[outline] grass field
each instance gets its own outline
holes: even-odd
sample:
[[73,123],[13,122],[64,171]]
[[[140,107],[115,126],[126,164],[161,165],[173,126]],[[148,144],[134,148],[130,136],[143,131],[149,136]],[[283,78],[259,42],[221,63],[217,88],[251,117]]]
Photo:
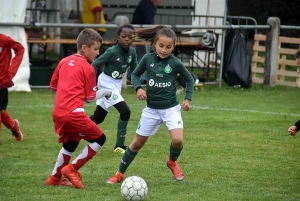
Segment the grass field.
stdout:
[[[164,124],[155,136],[150,138],[127,171],[126,176],[137,175],[145,179],[150,189],[146,201],[196,201],[200,200],[209,201],[279,201],[283,200],[294,201],[300,201],[300,132],[296,137],[287,136],[287,128],[300,118],[300,88],[278,87],[270,88],[255,84],[251,89],[231,88],[224,85],[221,89],[212,85],[205,85],[202,90],[196,90],[193,98],[191,111],[183,112],[185,141],[183,152],[179,159],[179,163],[185,175],[185,179],[180,182],[176,182],[166,164],[170,140]],[[51,116],[54,94],[47,89],[34,89],[31,93],[19,92],[10,92],[8,110],[14,118],[19,119],[24,137],[24,142],[18,142],[11,136],[10,131],[3,126],[0,135],[0,201],[10,201],[55,200],[92,201],[96,200],[105,201],[115,201],[122,200],[120,193],[120,184],[112,185],[106,184],[106,180],[117,170],[121,155],[112,151],[116,137],[117,112],[113,109],[101,127],[108,138],[102,150],[80,170],[83,176],[83,182],[85,189],[81,190],[71,187],[51,187],[44,185],[45,181],[52,171],[61,145],[57,143],[57,135],[55,135]],[[130,143],[134,136],[136,127],[145,102],[137,100],[133,88],[128,88],[122,92],[132,111],[132,117],[129,123],[126,144]],[[94,111],[95,103],[86,104],[86,112],[90,115]],[[73,156],[78,154],[86,144],[83,140]],[[183,101],[183,94],[178,95]]]

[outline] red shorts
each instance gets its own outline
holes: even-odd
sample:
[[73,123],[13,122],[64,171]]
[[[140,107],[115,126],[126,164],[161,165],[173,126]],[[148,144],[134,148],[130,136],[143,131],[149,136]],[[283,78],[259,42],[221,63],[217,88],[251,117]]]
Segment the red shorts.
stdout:
[[59,135],[58,143],[64,143],[69,141],[70,140],[75,141],[73,142],[78,142],[82,139],[87,140],[94,140],[98,138],[103,134],[102,130],[84,113],[86,112],[73,112],[63,117],[59,117],[53,116],[53,120],[55,125],[55,130],[56,134],[60,134]]

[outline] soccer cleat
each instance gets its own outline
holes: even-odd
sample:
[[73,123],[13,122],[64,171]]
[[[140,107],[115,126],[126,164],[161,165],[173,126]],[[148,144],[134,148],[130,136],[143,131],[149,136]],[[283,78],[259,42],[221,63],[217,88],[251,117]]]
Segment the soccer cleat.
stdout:
[[119,172],[118,170],[115,175],[111,177],[107,180],[107,183],[111,184],[120,183],[124,180],[122,179],[126,176],[124,174]]
[[14,138],[18,141],[22,141],[23,139],[23,135],[20,129],[20,125],[18,120],[16,119],[14,119],[14,123],[15,123],[13,127],[12,129],[11,127],[12,135],[16,137]]
[[77,170],[75,170],[72,164],[68,164],[70,165],[67,165],[61,169],[61,171],[62,175],[66,177],[67,179],[71,181],[71,182],[76,188],[83,189],[84,187],[81,181],[82,179],[82,178],[80,174]]
[[116,145],[114,148],[114,152],[124,154],[127,148],[127,146],[122,146]]
[[180,181],[184,179],[184,176],[179,166],[178,165],[177,161],[173,161],[169,159],[168,158],[167,164],[168,168],[172,171],[173,175],[176,180]]
[[73,184],[68,181],[66,180],[68,179],[61,178],[57,178],[52,175],[50,175],[48,179],[46,181],[46,185],[53,186],[73,186]]

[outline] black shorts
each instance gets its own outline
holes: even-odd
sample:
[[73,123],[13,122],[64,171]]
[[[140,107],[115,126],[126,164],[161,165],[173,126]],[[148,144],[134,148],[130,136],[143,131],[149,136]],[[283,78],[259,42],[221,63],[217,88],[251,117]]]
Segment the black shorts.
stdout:
[[8,103],[8,89],[6,88],[0,88],[0,111],[2,110],[6,110]]

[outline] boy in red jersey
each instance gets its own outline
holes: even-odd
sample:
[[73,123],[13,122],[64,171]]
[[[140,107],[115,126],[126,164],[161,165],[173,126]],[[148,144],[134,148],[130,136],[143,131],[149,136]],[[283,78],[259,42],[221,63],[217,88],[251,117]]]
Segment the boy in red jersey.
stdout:
[[[72,185],[80,189],[84,188],[81,176],[78,170],[88,161],[93,157],[106,141],[106,137],[99,127],[89,118],[84,111],[84,102],[91,102],[96,99],[103,97],[110,98],[112,92],[102,89],[97,91],[95,75],[95,69],[89,64],[97,57],[102,41],[102,37],[94,29],[85,29],[79,33],[77,40],[77,48],[78,52],[61,60],[53,73],[50,84],[50,89],[56,92],[55,102],[52,115],[55,126],[55,131],[59,136],[58,142],[62,143],[62,147],[58,155],[56,163],[52,173],[45,183],[50,186],[63,185],[67,186]],[[76,149],[81,139],[85,139],[88,143],[78,156],[69,164],[72,154]],[[71,181],[71,185],[67,180],[62,179],[62,175]]]
[[[24,52],[24,47],[20,43],[5,35],[0,33],[0,114],[1,112],[0,119],[0,131],[1,129],[1,122],[9,129],[12,131],[12,135],[16,138],[17,141],[23,141],[23,135],[21,131],[20,132],[19,121],[16,119],[11,119],[10,115],[6,109],[8,104],[8,88],[13,86],[14,84],[12,80],[14,76],[15,76],[22,61],[23,56]],[[11,50],[13,50],[15,54],[14,58],[12,60],[12,55]]]

